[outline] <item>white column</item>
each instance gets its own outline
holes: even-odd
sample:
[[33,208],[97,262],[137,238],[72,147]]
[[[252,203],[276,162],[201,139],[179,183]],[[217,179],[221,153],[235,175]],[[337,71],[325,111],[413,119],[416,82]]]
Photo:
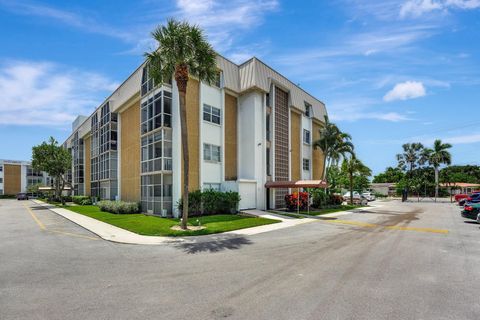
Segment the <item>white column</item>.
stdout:
[[183,187],[181,184],[181,170],[182,172],[181,163],[181,144],[180,115],[178,90],[175,79],[172,82],[172,191],[173,213],[175,217],[179,217],[179,212],[176,206],[177,201],[180,199],[182,193]]

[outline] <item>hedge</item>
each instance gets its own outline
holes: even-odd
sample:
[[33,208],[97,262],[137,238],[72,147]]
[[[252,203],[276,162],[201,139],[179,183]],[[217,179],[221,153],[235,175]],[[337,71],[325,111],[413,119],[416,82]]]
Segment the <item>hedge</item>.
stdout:
[[[202,191],[200,190],[194,191],[189,193],[189,215],[192,216],[226,214],[235,214],[238,210],[238,205],[241,199],[239,193],[231,191],[223,192],[210,189]],[[183,197],[177,203],[178,210],[182,213],[183,207]]]
[[114,201],[99,201],[97,204],[101,211],[117,214],[128,214],[139,213],[140,211],[140,207],[139,203],[134,202]]
[[72,196],[72,202],[79,205],[91,205],[92,203],[91,198],[88,196]]

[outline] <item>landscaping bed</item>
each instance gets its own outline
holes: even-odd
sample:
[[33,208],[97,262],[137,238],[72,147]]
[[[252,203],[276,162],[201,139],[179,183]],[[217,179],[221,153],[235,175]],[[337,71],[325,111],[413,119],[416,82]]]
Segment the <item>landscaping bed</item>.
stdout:
[[[310,211],[304,210],[300,210],[298,213],[304,215],[308,215],[315,216],[321,215],[338,212],[361,208],[365,206],[349,205],[341,205],[339,206],[335,206],[335,207],[319,209],[311,208]],[[297,214],[297,212],[298,211],[275,211],[273,212],[285,215],[293,215]]]
[[276,223],[281,221],[257,217],[248,217],[240,215],[232,214],[215,215],[209,216],[193,217],[189,220],[189,224],[194,226],[201,225],[206,229],[191,231],[178,231],[170,229],[174,226],[179,224],[179,219],[158,217],[141,214],[114,214],[101,211],[98,206],[88,205],[82,206],[61,206],[61,207],[72,211],[101,221],[115,226],[141,235],[154,236],[191,236],[212,234],[265,225]]

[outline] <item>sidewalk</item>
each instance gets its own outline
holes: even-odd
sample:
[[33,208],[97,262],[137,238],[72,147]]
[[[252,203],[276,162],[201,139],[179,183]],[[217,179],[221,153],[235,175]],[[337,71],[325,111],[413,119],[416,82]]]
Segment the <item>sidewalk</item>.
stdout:
[[[207,236],[172,237],[152,236],[140,235],[112,225],[74,212],[66,209],[56,207],[38,200],[32,200],[35,204],[40,205],[97,235],[104,240],[120,243],[131,244],[155,245],[181,242],[192,243],[197,239]],[[278,223],[242,229],[211,235],[209,236],[227,235],[238,236],[252,235],[281,229],[306,223],[316,221],[309,218],[303,219],[287,218],[282,216],[269,213],[258,210],[246,210],[245,213],[252,215],[282,221]]]

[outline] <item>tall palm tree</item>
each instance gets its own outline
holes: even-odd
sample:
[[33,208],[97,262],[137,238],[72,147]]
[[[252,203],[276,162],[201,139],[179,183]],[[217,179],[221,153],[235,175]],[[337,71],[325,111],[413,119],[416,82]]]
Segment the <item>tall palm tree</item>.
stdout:
[[428,149],[430,148],[425,149],[425,156],[429,164],[434,167],[435,173],[435,199],[439,198],[438,197],[439,181],[439,169],[442,164],[451,165],[451,154],[446,150],[451,149],[452,145],[448,143],[444,143],[439,139],[434,141],[433,149]]
[[398,166],[401,170],[406,171],[411,175],[414,169],[415,169],[419,166],[424,164],[427,160],[427,156],[424,151],[424,146],[420,143],[407,143],[402,145],[403,153],[397,155]]
[[203,81],[209,84],[213,84],[219,74],[216,65],[216,54],[212,47],[208,42],[201,29],[197,26],[191,25],[186,22],[181,22],[170,19],[165,26],[159,26],[152,32],[152,36],[158,43],[159,48],[153,52],[145,53],[149,69],[149,73],[155,84],[161,84],[174,77],[178,88],[179,98],[181,132],[183,159],[184,187],[183,191],[182,216],[182,221],[181,228],[187,229],[188,211],[189,171],[189,160],[188,139],[186,119],[186,106],[187,84],[190,76],[196,77],[199,81]]
[[315,149],[318,148],[322,151],[324,158],[324,164],[322,176],[322,180],[326,180],[326,175],[328,167],[332,164],[338,164],[341,158],[345,158],[348,154],[352,155],[354,151],[354,146],[351,140],[351,136],[348,134],[341,131],[336,124],[330,122],[328,116],[325,115],[325,120],[320,130],[320,138],[316,141],[312,144]]
[[371,169],[361,162],[354,154],[349,158],[344,159],[343,163],[342,164],[342,169],[346,172],[348,173],[349,179],[350,200],[350,204],[353,204],[353,181],[356,174],[363,174],[366,176],[371,176]]

